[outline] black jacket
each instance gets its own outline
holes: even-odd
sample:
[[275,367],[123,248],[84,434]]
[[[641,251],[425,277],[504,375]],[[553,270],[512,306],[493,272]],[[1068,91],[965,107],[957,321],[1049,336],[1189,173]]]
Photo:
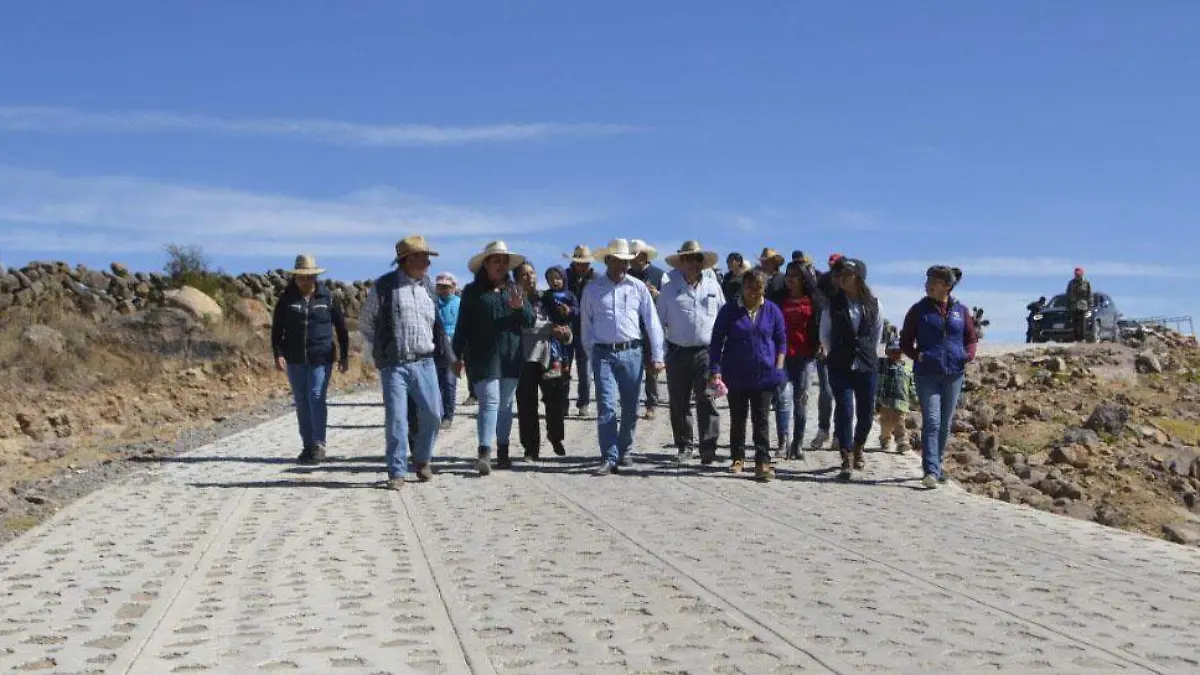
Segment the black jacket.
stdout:
[[[271,333],[272,350],[276,358],[283,356],[289,364],[325,365],[334,363],[335,354],[340,355],[341,363],[348,363],[349,353],[349,337],[343,313],[326,287],[318,285],[311,298],[304,298],[292,282],[279,297],[274,310]],[[335,353],[335,334],[338,348]]]
[[830,352],[827,357],[828,368],[844,372],[850,372],[856,364],[861,372],[875,372],[878,365],[878,353],[873,328],[879,317],[879,309],[877,301],[863,308],[865,313],[861,318],[858,329],[854,328],[850,313],[849,302],[844,293],[837,293],[830,299],[826,310],[830,313],[831,328],[830,341]]

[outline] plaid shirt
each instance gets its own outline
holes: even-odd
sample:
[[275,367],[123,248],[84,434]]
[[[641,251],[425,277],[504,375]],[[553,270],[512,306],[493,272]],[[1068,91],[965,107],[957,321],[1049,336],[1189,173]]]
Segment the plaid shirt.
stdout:
[[916,399],[915,385],[913,375],[904,362],[894,363],[889,359],[885,357],[880,359],[876,401],[879,407],[892,409],[901,412],[907,412]]
[[[392,326],[396,345],[396,356],[402,361],[434,353],[434,324],[436,317],[435,303],[422,279],[413,279],[401,271],[397,273],[397,287],[393,293],[391,305],[393,316]],[[359,329],[365,340],[373,343],[376,337],[376,323],[379,318],[380,300],[374,286],[369,293],[359,316]]]

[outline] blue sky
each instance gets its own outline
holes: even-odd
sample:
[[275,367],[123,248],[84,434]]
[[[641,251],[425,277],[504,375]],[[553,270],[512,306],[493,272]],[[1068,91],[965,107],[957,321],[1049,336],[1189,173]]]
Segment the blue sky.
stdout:
[[1200,3],[1173,1],[1060,0],[855,2],[314,2],[5,2],[0,11],[0,179],[0,258],[11,267],[38,258],[159,269],[165,243],[199,244],[227,271],[285,267],[297,251],[312,252],[338,278],[368,278],[385,270],[396,238],[421,231],[445,253],[437,266],[463,275],[467,256],[500,237],[545,267],[578,242],[598,247],[614,236],[642,237],[667,251],[691,237],[720,252],[806,249],[820,259],[837,250],[867,260],[872,281],[894,321],[919,297],[924,267],[938,261],[965,269],[961,297],[992,314],[997,340],[1023,332],[1024,303],[1039,295],[1060,292],[1077,263],[1131,315],[1200,314],[1195,298],[1200,186]]

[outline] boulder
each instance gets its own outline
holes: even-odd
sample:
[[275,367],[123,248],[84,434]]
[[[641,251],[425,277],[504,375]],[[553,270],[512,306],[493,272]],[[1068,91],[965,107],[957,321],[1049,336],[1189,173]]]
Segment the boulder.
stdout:
[[1163,525],[1163,537],[1169,541],[1189,546],[1200,546],[1200,529],[1194,526],[1177,523]]
[[1054,448],[1050,454],[1050,461],[1055,464],[1069,465],[1078,468],[1084,468],[1088,466],[1090,462],[1089,453],[1085,447],[1077,445],[1063,446]]
[[60,354],[66,349],[66,340],[62,333],[57,330],[44,325],[31,325],[22,330],[20,337],[21,344],[27,348],[49,353]]
[[255,328],[269,328],[272,322],[272,316],[263,303],[253,298],[241,298],[236,301],[232,309],[233,316],[239,321]]
[[1148,351],[1144,351],[1137,354],[1135,358],[1135,368],[1137,372],[1145,374],[1154,373],[1162,373],[1164,369],[1162,363],[1156,355]]
[[990,428],[994,425],[996,415],[996,411],[992,406],[984,404],[977,407],[972,416],[972,425],[975,429],[982,430]]
[[218,324],[223,318],[223,312],[217,302],[201,291],[189,286],[184,286],[180,289],[167,291],[164,295],[164,299],[169,306],[176,307],[185,311],[196,319],[207,320]]
[[1130,412],[1126,406],[1105,403],[1096,406],[1085,424],[1086,428],[1099,433],[1103,433],[1115,436],[1121,434],[1129,420]]
[[1101,439],[1093,430],[1076,427],[1069,427],[1064,431],[1063,438],[1063,442],[1069,445],[1081,445],[1091,450],[1097,449],[1102,443]]

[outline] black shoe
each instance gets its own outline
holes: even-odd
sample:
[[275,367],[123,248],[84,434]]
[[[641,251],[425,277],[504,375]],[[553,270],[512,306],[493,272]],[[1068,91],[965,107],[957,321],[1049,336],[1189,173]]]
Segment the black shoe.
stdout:
[[492,468],[490,460],[490,449],[481,445],[478,451],[476,463],[476,470],[480,476],[485,476],[490,474]]
[[511,469],[512,465],[509,453],[509,444],[498,444],[497,446],[496,461],[493,468],[500,469]]
[[297,457],[296,462],[302,465],[312,465],[316,463],[314,459],[314,450],[311,448],[305,448]]
[[566,456],[566,450],[562,442],[563,441],[552,441],[552,445],[554,453],[558,456]]
[[634,463],[632,459],[629,455],[625,455],[619,458],[618,466],[624,468],[633,467]]

